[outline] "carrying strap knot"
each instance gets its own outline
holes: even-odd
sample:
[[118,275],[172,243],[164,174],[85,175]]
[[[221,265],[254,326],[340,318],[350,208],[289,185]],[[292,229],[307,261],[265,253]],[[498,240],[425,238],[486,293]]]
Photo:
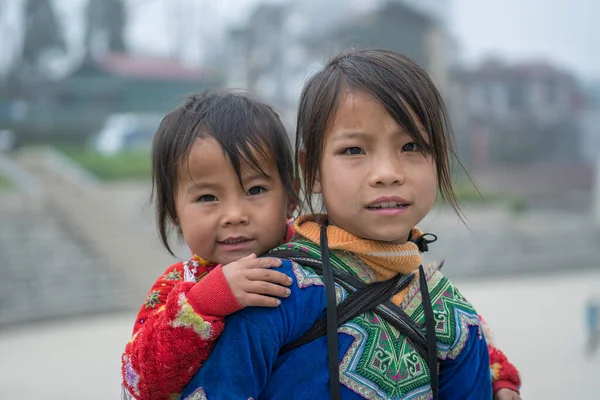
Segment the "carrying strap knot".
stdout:
[[424,234],[420,236],[413,241],[417,246],[420,252],[423,253],[428,251],[429,249],[428,245],[437,241],[437,239],[438,239],[436,235],[431,233],[424,233]]

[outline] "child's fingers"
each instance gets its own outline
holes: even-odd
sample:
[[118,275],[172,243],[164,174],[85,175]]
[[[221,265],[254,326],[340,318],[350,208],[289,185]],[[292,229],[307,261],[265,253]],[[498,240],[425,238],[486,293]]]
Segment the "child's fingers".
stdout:
[[248,306],[265,307],[276,307],[280,305],[280,300],[276,298],[252,293],[247,294],[247,298],[246,302]]
[[250,268],[266,268],[277,267],[281,266],[282,262],[280,259],[269,257],[265,257],[263,258],[257,258],[250,260],[247,261],[243,264],[245,264]]
[[256,254],[253,253],[249,255],[241,258],[238,260],[242,260],[257,259]]
[[291,293],[290,289],[279,285],[268,282],[262,281],[248,281],[244,286],[245,291],[250,294],[256,294],[277,297],[288,298]]
[[288,286],[292,284],[292,279],[287,275],[283,273],[276,271],[264,268],[260,269],[253,269],[245,271],[245,276],[248,280],[253,281],[259,281],[268,282],[281,285]]

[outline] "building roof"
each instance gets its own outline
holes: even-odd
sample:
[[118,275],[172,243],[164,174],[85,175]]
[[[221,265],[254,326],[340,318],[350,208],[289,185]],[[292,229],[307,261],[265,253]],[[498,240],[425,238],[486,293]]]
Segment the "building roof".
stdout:
[[125,54],[109,53],[101,56],[97,57],[92,61],[95,67],[112,75],[143,79],[193,80],[199,80],[205,77],[205,71],[199,68],[185,65],[181,62],[173,59]]
[[575,82],[575,77],[567,71],[563,70],[556,66],[549,63],[533,61],[534,62],[522,62],[514,64],[506,64],[497,60],[490,60],[477,68],[471,69],[456,68],[453,72],[456,77],[464,79],[491,80],[495,80],[500,79],[504,80],[509,79],[543,79],[562,80]]

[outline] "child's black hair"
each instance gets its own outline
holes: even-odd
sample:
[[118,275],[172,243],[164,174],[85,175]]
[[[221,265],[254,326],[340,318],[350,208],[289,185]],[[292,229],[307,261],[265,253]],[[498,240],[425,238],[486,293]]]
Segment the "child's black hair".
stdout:
[[170,226],[178,221],[175,205],[175,197],[179,182],[180,169],[186,167],[185,163],[192,147],[197,139],[211,137],[217,141],[230,161],[241,183],[241,169],[244,164],[263,173],[254,151],[275,163],[283,185],[290,201],[296,202],[297,196],[293,183],[294,166],[292,148],[285,129],[277,113],[268,105],[244,92],[227,90],[190,95],[182,105],[165,116],[154,137],[152,149],[152,198],[155,202],[158,232],[161,242],[172,255],[173,253],[169,245]]

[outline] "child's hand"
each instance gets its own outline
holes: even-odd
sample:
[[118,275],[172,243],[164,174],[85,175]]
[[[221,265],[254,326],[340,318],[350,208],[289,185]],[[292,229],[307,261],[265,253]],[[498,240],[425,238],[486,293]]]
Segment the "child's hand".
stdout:
[[494,400],[521,400],[521,398],[520,394],[510,389],[506,388],[502,388],[496,392],[495,397],[494,395]]
[[223,273],[234,295],[240,304],[244,307],[250,306],[275,307],[279,305],[281,301],[275,297],[288,297],[290,294],[290,289],[282,286],[290,286],[293,280],[283,273],[271,270],[269,268],[281,266],[281,260],[274,258],[257,258],[254,253],[235,262],[230,263],[222,267]]

